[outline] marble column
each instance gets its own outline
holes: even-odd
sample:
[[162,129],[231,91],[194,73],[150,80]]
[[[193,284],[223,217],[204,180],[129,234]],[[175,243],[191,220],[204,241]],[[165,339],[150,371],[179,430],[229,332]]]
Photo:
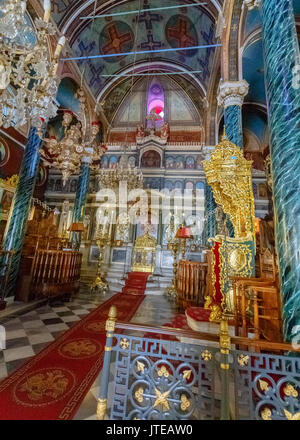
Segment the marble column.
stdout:
[[[77,184],[77,187],[75,199],[72,219],[73,223],[83,222],[86,201],[89,189],[90,173],[90,165],[86,162],[82,162],[80,169],[80,172]],[[75,232],[72,237],[72,241],[75,247],[79,250],[81,239],[81,234]]]
[[6,297],[13,296],[18,274],[23,245],[27,228],[27,223],[31,205],[31,199],[34,191],[36,179],[39,167],[39,151],[42,141],[36,133],[36,129],[31,127],[29,134],[28,141],[24,153],[19,175],[19,179],[14,198],[12,212],[7,231],[3,243],[3,249],[15,252],[12,260],[7,289],[6,293]]
[[[243,148],[243,139],[242,116],[242,108],[244,97],[248,92],[249,86],[245,79],[240,81],[221,81],[219,85],[218,100],[219,106],[224,106],[224,122],[228,139],[239,147]],[[230,237],[234,237],[234,229],[230,220],[227,215],[226,225]]]
[[218,102],[219,106],[224,106],[224,122],[226,129],[226,133],[229,140],[237,145],[243,149],[243,141],[242,118],[242,106],[244,97],[248,92],[249,84],[244,80],[240,81],[221,81],[219,87],[218,98]]
[[270,138],[270,150],[273,187],[274,212],[276,244],[279,266],[280,283],[283,309],[282,313],[284,324],[284,337],[286,341],[300,340],[300,196],[300,83],[299,72],[300,56],[292,0],[262,0],[261,4],[263,51],[264,49],[265,80],[268,110],[268,119]]
[[203,241],[205,246],[211,246],[208,242],[209,238],[215,237],[217,230],[216,218],[215,213],[216,203],[213,195],[213,191],[206,181],[205,186],[204,192],[205,198],[205,220],[203,232]]
[[76,194],[73,211],[73,222],[82,222],[84,217],[84,210],[87,196],[89,188],[90,172],[90,167],[88,163],[83,162],[80,168],[80,172],[78,180]]

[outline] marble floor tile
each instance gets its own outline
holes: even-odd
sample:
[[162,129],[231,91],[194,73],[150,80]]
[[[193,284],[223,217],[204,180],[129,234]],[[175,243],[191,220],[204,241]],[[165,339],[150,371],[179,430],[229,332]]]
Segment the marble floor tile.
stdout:
[[42,333],[40,334],[32,335],[28,336],[28,339],[31,345],[39,344],[47,342],[50,342],[54,340],[54,338],[51,333]]
[[43,320],[43,321],[47,319],[57,318],[57,314],[53,312],[49,312],[45,313],[40,313],[39,315],[39,319]]
[[8,340],[18,338],[25,337],[26,335],[26,331],[24,329],[21,329],[17,330],[7,330],[6,333],[6,340]]
[[57,324],[51,324],[46,326],[47,328],[51,333],[54,332],[70,329],[69,328],[65,323],[59,323]]
[[29,346],[26,346],[15,348],[6,349],[4,352],[4,356],[5,362],[8,362],[20,359],[23,359],[34,355],[34,350],[33,352],[32,346],[28,345]]
[[80,317],[76,315],[73,315],[69,316],[65,316],[61,317],[62,321],[66,323],[72,322],[76,322],[80,321]]
[[33,320],[29,321],[23,323],[23,327],[26,329],[30,329],[43,327],[44,323],[42,322],[44,321],[38,320],[31,321]]
[[52,307],[55,312],[58,312],[69,311],[68,307],[64,306],[55,306],[53,307]]

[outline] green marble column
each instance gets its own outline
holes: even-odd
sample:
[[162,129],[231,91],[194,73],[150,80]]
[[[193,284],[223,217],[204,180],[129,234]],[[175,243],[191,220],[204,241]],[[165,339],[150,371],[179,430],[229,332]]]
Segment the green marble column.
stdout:
[[[76,194],[73,211],[73,216],[72,218],[73,222],[83,222],[86,199],[88,194],[90,177],[90,167],[88,163],[83,162],[81,165],[80,172],[78,180]],[[81,237],[80,233],[75,232],[73,235],[72,240],[76,248],[79,249],[80,245]]]
[[24,154],[19,175],[19,179],[14,198],[12,213],[8,227],[7,233],[4,238],[3,249],[15,251],[12,261],[8,282],[6,297],[13,296],[18,274],[22,250],[24,242],[27,227],[27,223],[30,210],[30,204],[34,189],[39,166],[39,151],[42,141],[36,133],[36,129],[31,127],[27,144],[25,148]]
[[205,246],[211,246],[208,242],[209,237],[210,238],[215,237],[217,230],[216,218],[215,213],[216,203],[214,199],[213,192],[210,186],[205,181],[205,187],[204,191],[205,197],[205,220],[203,234],[203,241]]
[[279,268],[282,302],[283,307],[282,311],[284,324],[284,340],[289,341],[300,337],[300,94],[299,81],[295,81],[294,75],[300,60],[299,47],[295,23],[292,0],[261,0],[261,11],[263,26],[262,30],[265,70],[265,80],[268,109],[268,119],[271,145],[270,150],[273,180],[273,192],[276,244],[279,263]]
[[226,134],[229,140],[238,146],[243,148],[243,142],[242,119],[242,110],[240,105],[229,105],[224,110],[224,121],[226,129]]
[[[244,80],[240,81],[227,81],[225,82],[221,81],[219,87],[218,104],[224,106],[224,122],[228,139],[239,147],[243,148],[243,139],[242,116],[242,108],[244,97],[248,92],[249,84]],[[230,220],[227,215],[226,225],[230,237],[234,237],[234,229]]]

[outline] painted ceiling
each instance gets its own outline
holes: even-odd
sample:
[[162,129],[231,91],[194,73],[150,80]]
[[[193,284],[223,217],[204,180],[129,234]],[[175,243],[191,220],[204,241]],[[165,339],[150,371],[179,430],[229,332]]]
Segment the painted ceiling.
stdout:
[[[134,52],[135,37],[137,51],[215,44],[214,34],[215,28],[213,19],[203,10],[198,7],[192,7],[164,11],[141,13],[139,16],[135,14],[116,17],[98,18],[93,21],[83,20],[81,30],[71,42],[72,56],[104,55],[115,53]],[[139,63],[143,61],[165,61],[192,70],[201,70],[199,78],[203,85],[207,87],[211,72],[215,47],[196,50],[139,55],[135,58],[133,53],[131,55],[82,61],[78,61],[79,67],[84,72],[85,78],[95,97],[108,80],[100,75],[115,74],[131,66],[134,62]],[[149,0],[136,1],[110,8],[109,13],[138,10],[140,4],[142,9],[149,9]],[[69,6],[74,3],[70,0],[58,0],[53,2],[53,17],[58,23]],[[176,0],[164,0],[164,6],[173,6]],[[159,7],[162,3],[157,1],[151,1],[151,7]]]

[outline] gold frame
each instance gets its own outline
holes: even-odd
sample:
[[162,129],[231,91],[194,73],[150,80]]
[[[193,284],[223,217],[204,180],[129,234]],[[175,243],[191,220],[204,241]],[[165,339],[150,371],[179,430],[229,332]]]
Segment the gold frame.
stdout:
[[[153,273],[155,269],[156,263],[156,247],[157,243],[154,237],[152,237],[147,231],[147,233],[137,238],[133,249],[131,270],[133,271],[140,272]],[[150,252],[152,257],[150,265],[147,262],[147,258]],[[141,262],[137,261],[137,257],[140,253],[141,257]]]

